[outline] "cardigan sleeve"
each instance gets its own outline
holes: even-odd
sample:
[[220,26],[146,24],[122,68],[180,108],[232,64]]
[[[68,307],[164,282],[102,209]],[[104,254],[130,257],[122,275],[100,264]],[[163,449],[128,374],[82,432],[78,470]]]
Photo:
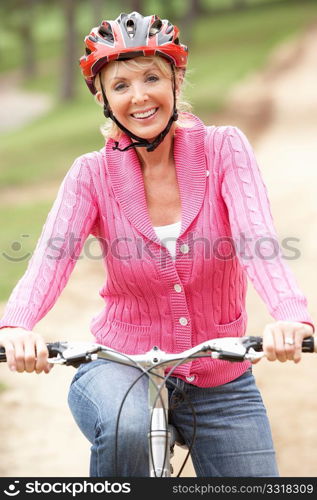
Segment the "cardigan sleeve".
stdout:
[[237,127],[225,127],[222,131],[223,135],[219,158],[219,166],[222,197],[227,207],[232,236],[238,258],[258,293],[266,304],[271,315],[277,320],[284,320],[306,322],[314,326],[307,310],[307,300],[299,288],[294,275],[283,257],[274,225],[267,193],[254,153],[245,135]]
[[5,308],[4,314],[0,322],[0,328],[9,327],[20,327],[31,330],[39,320],[43,318],[52,307],[64,288],[79,256],[85,241],[92,229],[97,217],[97,210],[94,198],[94,192],[89,169],[83,156],[76,160],[66,176],[60,188],[56,199],[48,216],[35,250],[25,273],[14,289]]

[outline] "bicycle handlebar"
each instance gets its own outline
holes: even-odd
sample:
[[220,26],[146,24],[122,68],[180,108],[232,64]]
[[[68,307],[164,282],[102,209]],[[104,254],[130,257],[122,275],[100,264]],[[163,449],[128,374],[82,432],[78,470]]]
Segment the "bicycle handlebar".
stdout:
[[[228,337],[211,339],[182,352],[178,353],[167,353],[155,346],[149,351],[143,354],[127,355],[108,347],[96,343],[80,342],[56,342],[47,344],[50,362],[56,364],[63,364],[77,367],[81,364],[90,362],[97,359],[106,359],[138,368],[142,372],[136,380],[137,381],[144,375],[149,376],[149,406],[151,410],[150,429],[149,433],[150,473],[151,477],[164,477],[170,475],[170,468],[168,456],[170,443],[170,433],[168,423],[168,409],[167,388],[163,382],[173,373],[173,367],[180,365],[201,357],[206,357],[236,362],[240,362],[245,360],[254,361],[264,356],[262,342],[262,337],[250,336],[242,337]],[[317,337],[312,336],[302,341],[302,352],[317,352]],[[180,476],[186,462],[190,455],[195,438],[196,430],[196,416],[194,408],[190,403],[193,416],[193,430],[192,439],[188,447],[187,455],[177,476]],[[116,437],[115,470],[117,471],[118,456],[117,456],[120,414],[126,397],[133,386],[135,381],[130,387],[123,398],[117,418],[116,429]],[[6,361],[5,348],[0,348],[0,362]],[[170,367],[169,373],[165,374],[165,367]]]
[[[128,355],[115,350],[106,346],[100,344],[84,342],[60,342],[48,343],[47,346],[49,353],[50,362],[56,364],[63,364],[78,367],[80,364],[85,363],[98,359],[106,359],[132,366],[140,366],[148,368],[156,366],[172,366],[178,364],[184,364],[196,358],[207,357],[235,362],[239,362],[247,360],[252,361],[262,358],[264,354],[262,350],[262,337],[252,336],[244,336],[242,337],[228,337],[211,339],[200,344],[192,348],[179,353],[166,353],[155,346],[149,351],[143,354]],[[317,337],[311,336],[303,340],[302,347],[302,352],[317,352]],[[5,362],[6,358],[5,349],[0,347],[0,362]]]

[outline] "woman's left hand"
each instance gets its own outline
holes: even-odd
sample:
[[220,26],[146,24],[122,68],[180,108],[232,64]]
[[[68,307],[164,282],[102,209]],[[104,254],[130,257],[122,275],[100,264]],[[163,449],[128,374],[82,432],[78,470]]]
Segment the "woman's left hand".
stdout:
[[284,362],[288,360],[292,360],[296,363],[300,362],[302,351],[301,352],[303,339],[314,334],[313,328],[311,325],[298,322],[282,321],[276,321],[278,322],[268,324],[265,328],[263,334],[263,350],[267,359],[273,361],[277,360],[281,362]]

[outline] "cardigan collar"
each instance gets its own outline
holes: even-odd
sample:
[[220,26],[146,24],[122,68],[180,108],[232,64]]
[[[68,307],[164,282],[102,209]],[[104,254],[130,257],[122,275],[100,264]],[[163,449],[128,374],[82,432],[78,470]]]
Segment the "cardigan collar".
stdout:
[[[192,126],[188,128],[176,128],[174,138],[174,156],[180,192],[182,216],[182,220],[180,236],[186,231],[197,215],[202,205],[206,186],[206,166],[204,144],[206,129],[203,123],[196,116],[186,113],[186,117],[191,121]],[[123,211],[134,227],[149,239],[158,243],[160,242],[154,230],[148,213],[142,172],[138,157],[134,149],[124,152],[113,150],[114,140],[108,139],[105,150],[107,167],[116,199],[120,204]],[[127,135],[123,135],[120,140],[120,147],[125,147],[131,142]]]

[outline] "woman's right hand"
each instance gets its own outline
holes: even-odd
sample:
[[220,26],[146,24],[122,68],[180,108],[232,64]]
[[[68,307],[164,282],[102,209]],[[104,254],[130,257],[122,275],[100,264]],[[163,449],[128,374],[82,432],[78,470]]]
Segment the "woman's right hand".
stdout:
[[8,367],[13,371],[16,371],[20,373],[25,371],[29,373],[33,372],[40,373],[42,372],[49,373],[53,365],[48,363],[48,351],[44,339],[37,333],[17,327],[18,328],[4,328],[0,330],[0,346],[4,347],[6,354]]

